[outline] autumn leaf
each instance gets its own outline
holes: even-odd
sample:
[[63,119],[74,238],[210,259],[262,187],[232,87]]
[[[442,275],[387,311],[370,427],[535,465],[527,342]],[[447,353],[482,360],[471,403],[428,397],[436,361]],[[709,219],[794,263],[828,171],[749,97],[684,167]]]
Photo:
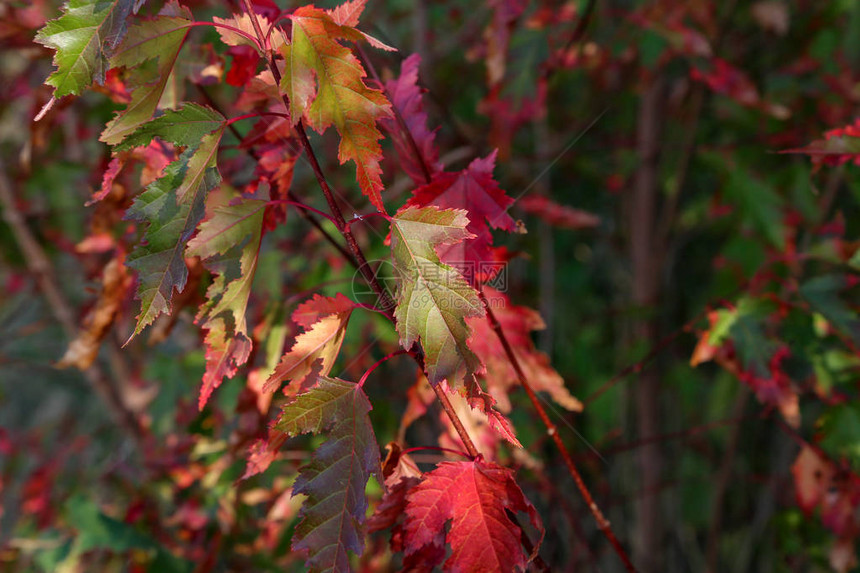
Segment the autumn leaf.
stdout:
[[[216,16],[212,19],[214,23],[221,25],[216,28],[223,43],[231,47],[244,46],[252,47],[259,53],[261,48],[253,38],[257,35],[252,22],[252,16],[246,12],[241,14],[234,14],[229,18],[220,18]],[[268,19],[261,15],[257,14],[256,17],[263,31],[270,30],[271,24]],[[247,35],[240,34],[226,27],[227,26],[240,30]]]
[[763,323],[770,310],[769,302],[745,297],[738,302],[737,308],[708,312],[710,328],[702,334],[691,358],[692,367],[712,359],[754,391],[759,402],[777,407],[788,424],[797,428],[800,423],[799,397],[792,381],[784,370],[783,363],[790,355],[790,348],[782,343],[776,343],[766,334]]
[[391,221],[391,252],[398,279],[395,315],[401,346],[408,351],[415,342],[420,341],[425,352],[425,369],[431,384],[438,384],[441,380],[455,376],[465,367],[467,372],[474,372],[479,366],[478,360],[466,343],[469,333],[465,318],[471,316],[482,316],[483,309],[477,294],[458,271],[440,262],[436,249],[441,246],[455,244],[472,236],[466,229],[468,221],[463,210],[440,210],[434,207],[402,209]]
[[333,366],[341,347],[349,317],[351,313],[348,311],[327,316],[315,323],[310,329],[296,337],[293,347],[285,354],[263,387],[263,392],[272,392],[283,382],[293,382],[292,386],[288,386],[283,390],[289,395],[294,395],[305,388],[301,385],[315,369],[318,374],[327,375]]
[[[422,474],[418,469],[417,465],[408,454],[404,454],[399,444],[391,441],[386,447],[388,453],[382,467],[382,472],[385,482],[385,491],[382,499],[367,523],[368,532],[372,533],[394,527],[402,531],[402,524],[406,502],[406,494],[411,488],[420,483],[420,478]],[[402,551],[404,547],[391,547],[395,551]],[[392,535],[392,541],[402,536],[400,535]]]
[[223,316],[216,316],[206,322],[203,326],[207,333],[204,339],[206,367],[202,382],[198,403],[198,409],[203,409],[212,393],[221,383],[224,378],[231,378],[236,375],[238,368],[247,362],[252,348],[252,342],[243,333],[234,333]]
[[326,316],[334,314],[338,314],[350,311],[356,307],[356,303],[341,293],[337,293],[334,297],[328,297],[317,294],[310,299],[299,305],[292,314],[291,317],[294,322],[306,329]]
[[[442,544],[450,545],[452,553],[443,566],[443,570],[455,572],[525,570],[528,556],[523,553],[520,543],[521,529],[509,519],[506,510],[514,514],[521,512],[527,513],[533,526],[543,534],[543,527],[535,509],[525,497],[516,482],[512,470],[478,459],[473,461],[441,462],[433,472],[425,474],[422,482],[407,493],[405,533],[405,552],[408,556]],[[434,552],[438,557],[437,566],[445,554]],[[445,527],[450,521],[450,530]]]
[[316,384],[307,392],[300,395],[284,408],[276,429],[292,436],[307,433],[327,433],[328,440],[317,448],[310,463],[302,468],[293,488],[293,493],[307,496],[299,515],[301,520],[295,530],[292,546],[293,551],[308,551],[307,565],[312,572],[332,571],[336,572],[349,571],[349,552],[359,555],[364,551],[364,525],[368,504],[364,489],[371,474],[382,485],[379,450],[368,415],[372,405],[359,385],[338,379],[320,376]]
[[[565,385],[565,381],[552,366],[548,356],[536,349],[530,333],[545,328],[544,322],[537,312],[526,307],[512,304],[507,296],[489,287],[484,287],[485,294],[496,318],[499,322],[515,356],[523,370],[527,374],[529,383],[535,391],[545,391],[560,405],[570,411],[580,412],[583,407],[581,402],[571,394]],[[520,385],[519,377],[511,364],[506,352],[487,317],[471,317],[466,321],[473,332],[467,343],[486,367],[486,372],[481,375],[486,381],[488,391],[497,402],[500,410],[506,414],[512,410],[508,395],[512,389]]]
[[[139,20],[130,28],[124,40],[116,49],[110,60],[110,67],[133,69],[128,85],[131,91],[131,100],[125,109],[119,112],[106,126],[100,137],[100,141],[113,145],[118,144],[141,125],[151,119],[157,108],[192,22],[190,10],[172,1],[166,4],[156,18]],[[155,65],[143,65],[150,62]]]
[[301,119],[320,134],[333,124],[341,137],[338,156],[341,164],[353,160],[356,165],[356,177],[362,191],[379,211],[385,212],[381,197],[381,133],[375,124],[378,120],[391,116],[390,104],[381,91],[369,88],[364,82],[366,73],[358,60],[349,49],[340,44],[338,40],[360,41],[367,38],[353,27],[358,18],[354,11],[334,12],[343,23],[338,23],[330,12],[310,6],[298,8],[290,17],[292,25],[291,42],[280,49],[286,63],[280,87],[289,98],[291,120],[294,125]]
[[263,392],[272,392],[284,381],[294,381],[293,385],[283,390],[289,395],[294,395],[306,389],[302,384],[316,368],[316,374],[327,375],[333,366],[341,347],[351,312],[356,306],[354,302],[340,293],[333,297],[325,297],[318,294],[298,306],[292,315],[292,321],[303,327],[306,331],[297,337],[293,346],[283,357],[268,379],[263,387]]
[[156,137],[182,147],[196,147],[200,145],[202,138],[224,126],[225,118],[210,108],[194,103],[186,103],[181,108],[174,110],[167,110],[161,115],[140,125],[135,131],[113,147],[114,153],[137,147],[143,147],[147,145]]
[[473,160],[467,168],[457,173],[442,172],[434,176],[432,182],[416,189],[406,205],[420,207],[432,205],[445,209],[466,209],[469,223],[466,228],[472,236],[461,242],[453,243],[438,250],[439,257],[445,263],[474,272],[474,280],[483,281],[493,274],[494,265],[490,264],[498,258],[493,252],[490,227],[510,232],[524,232],[523,227],[509,215],[508,210],[513,202],[498,185],[492,176],[496,156],[494,152],[485,158]]
[[103,83],[109,66],[108,59],[127,31],[126,19],[133,12],[135,0],[68,0],[64,6],[64,14],[59,18],[48,22],[36,35],[35,41],[55,50],[54,63],[57,69],[47,78],[46,83],[54,87],[54,99],[69,95],[78,95],[94,82]]
[[402,62],[400,76],[396,79],[387,81],[385,85],[393,106],[397,109],[408,129],[409,135],[404,134],[399,124],[394,118],[382,119],[379,125],[388,132],[397,152],[400,163],[404,170],[415,183],[421,185],[426,184],[430,178],[442,169],[435,144],[435,131],[430,131],[427,126],[428,121],[422,98],[423,90],[417,84],[421,59],[418,54],[412,54]]
[[259,249],[262,237],[266,201],[255,199],[238,199],[230,202],[229,196],[226,202],[213,208],[211,217],[201,224],[199,232],[188,244],[186,255],[202,257],[206,267],[218,276],[206,292],[207,300],[197,318],[209,332],[206,337],[206,356],[207,366],[203,381],[199,404],[202,409],[214,388],[219,386],[224,376],[231,377],[235,375],[236,369],[246,362],[252,346],[246,322],[246,310],[257,265]]
[[483,391],[476,379],[470,378],[467,382],[466,386],[467,396],[467,401],[472,410],[481,413],[486,420],[489,427],[499,436],[517,448],[522,448],[522,445],[516,437],[515,430],[512,423],[496,408],[496,400],[489,394]]
[[[192,152],[187,152],[166,168],[164,175],[149,186],[136,199],[126,214],[125,218],[149,224],[143,239],[127,258],[126,265],[139,271],[137,297],[142,302],[133,337],[154,321],[156,317],[165,312],[171,313],[171,300],[174,289],[181,292],[187,280],[188,271],[184,261],[184,250],[185,242],[204,215],[204,198],[202,192],[191,202],[178,204],[175,191],[181,183]],[[217,180],[210,180],[211,186],[217,184]]]

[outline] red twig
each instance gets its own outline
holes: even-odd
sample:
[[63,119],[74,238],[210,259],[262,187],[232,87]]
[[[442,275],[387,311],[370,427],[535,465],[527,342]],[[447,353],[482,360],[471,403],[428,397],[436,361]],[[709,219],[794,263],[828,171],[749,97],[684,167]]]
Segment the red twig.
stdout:
[[245,114],[231,118],[227,121],[227,125],[231,125],[234,123],[247,119],[269,116],[273,116],[282,118],[289,119],[289,115],[284,113],[276,112],[254,112],[252,113]]
[[433,446],[420,446],[407,449],[402,451],[400,455],[408,454],[413,452],[422,451],[436,451],[454,454],[464,457],[468,458],[472,457],[466,453],[461,451],[448,448],[439,447]]
[[382,358],[372,365],[369,369],[365,371],[358,383],[358,387],[362,387],[369,376],[375,369],[383,363],[396,356],[407,353],[407,350],[400,349],[396,351],[389,354]]
[[289,205],[305,210],[310,211],[319,215],[333,222],[335,221],[330,215],[320,210],[299,201],[287,200],[271,200],[266,203],[270,205],[282,204]]

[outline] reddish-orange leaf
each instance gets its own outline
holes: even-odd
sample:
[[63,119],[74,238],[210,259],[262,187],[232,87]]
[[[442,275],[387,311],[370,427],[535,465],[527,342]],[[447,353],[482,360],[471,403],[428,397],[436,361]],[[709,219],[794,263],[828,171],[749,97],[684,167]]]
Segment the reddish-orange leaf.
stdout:
[[[405,533],[405,544],[407,557],[439,546],[441,539],[451,547],[452,553],[443,566],[444,570],[455,572],[524,570],[528,557],[523,552],[520,541],[521,529],[507,517],[506,511],[527,513],[533,526],[543,534],[543,527],[535,509],[525,497],[516,482],[512,470],[478,459],[473,461],[443,462],[407,494]],[[440,561],[444,554],[430,552]],[[445,533],[449,521],[450,529]]]
[[306,329],[310,328],[324,317],[334,314],[338,314],[349,312],[356,307],[356,303],[341,293],[337,293],[334,297],[327,297],[317,294],[297,307],[292,316],[293,321]]
[[[308,330],[297,337],[293,346],[284,356],[263,387],[263,392],[272,392],[283,382],[293,381],[293,385],[285,389],[286,394],[293,395],[304,390],[315,381],[316,376],[308,376],[313,373],[317,375],[326,375],[330,372],[342,344],[351,309],[326,316],[314,323]],[[302,385],[306,380],[310,380],[307,385]]]
[[[582,411],[582,403],[567,390],[564,380],[551,365],[548,356],[536,349],[531,338],[531,332],[546,327],[538,312],[523,306],[513,305],[506,295],[488,287],[483,288],[488,301],[533,389],[548,392],[558,404],[570,411]],[[488,391],[498,403],[499,410],[510,413],[511,405],[508,395],[511,389],[519,385],[519,379],[487,317],[470,317],[467,322],[473,331],[468,344],[485,365],[487,371],[482,375],[486,380]]]
[[466,209],[469,223],[466,229],[475,236],[460,243],[437,248],[440,259],[445,263],[460,269],[467,278],[482,281],[493,275],[493,262],[499,258],[493,254],[490,227],[511,232],[523,232],[522,226],[509,215],[508,210],[513,202],[498,185],[492,176],[496,155],[495,151],[485,158],[476,159],[464,170],[458,173],[441,172],[434,176],[432,182],[415,190],[412,198],[406,203],[406,207],[434,205],[443,209]]
[[284,72],[280,86],[289,98],[291,121],[295,124],[301,119],[320,134],[333,124],[341,137],[338,156],[341,163],[354,160],[357,170],[357,180],[362,191],[379,211],[384,211],[381,195],[383,187],[381,179],[381,147],[378,141],[383,137],[376,124],[379,119],[391,116],[391,106],[381,91],[369,88],[364,82],[366,74],[361,64],[349,49],[340,44],[338,40],[359,41],[369,38],[354,28],[363,2],[355,2],[331,12],[308,6],[299,8],[290,17],[292,24],[291,42],[281,47],[281,52],[285,61]]

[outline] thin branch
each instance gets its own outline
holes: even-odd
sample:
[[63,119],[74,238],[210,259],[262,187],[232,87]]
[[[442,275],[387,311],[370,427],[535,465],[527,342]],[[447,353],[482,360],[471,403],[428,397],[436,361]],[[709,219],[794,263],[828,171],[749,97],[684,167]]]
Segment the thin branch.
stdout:
[[358,383],[358,387],[362,387],[371,373],[379,366],[383,363],[399,355],[407,353],[407,351],[403,349],[400,349],[387,355],[382,358],[375,363],[369,368],[365,372],[362,376]]
[[466,453],[461,451],[448,448],[432,446],[419,446],[406,449],[401,451],[401,455],[404,455],[419,451],[435,451],[453,454],[460,456],[469,458],[470,456]]
[[333,222],[334,222],[331,216],[324,212],[311,206],[299,201],[287,200],[271,200],[266,203],[272,205],[276,205],[280,204],[289,205],[299,208],[299,209],[309,211],[317,214]]
[[[74,339],[78,330],[71,307],[58,285],[53,267],[43,249],[27,226],[24,218],[17,207],[11,183],[5,169],[2,159],[0,159],[0,204],[3,208],[3,214],[24,257],[27,267],[35,277],[41,291],[45,297],[52,312],[70,339]],[[94,364],[83,372],[93,390],[102,400],[118,423],[138,442],[142,440],[145,432],[133,411],[124,403],[123,398],[113,383],[98,365]]]
[[556,427],[549,417],[527,379],[511,346],[483,291],[479,290],[479,294],[489,321],[502,346],[509,361],[518,377],[521,384],[546,428],[548,434],[555,443],[569,472],[594,518],[598,527],[613,547],[627,570],[632,572],[636,571],[626,552],[615,535],[609,523],[597,505],[583,480],[563,442]]

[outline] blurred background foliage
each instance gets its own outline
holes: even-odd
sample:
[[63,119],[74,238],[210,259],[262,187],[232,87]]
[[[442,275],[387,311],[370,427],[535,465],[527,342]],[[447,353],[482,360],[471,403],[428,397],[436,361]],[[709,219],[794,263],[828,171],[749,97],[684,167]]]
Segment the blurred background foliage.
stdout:
[[[854,538],[858,531],[855,475],[860,459],[858,268],[860,177],[853,163],[777,152],[800,148],[855,119],[860,101],[860,3],[850,0],[485,1],[369,1],[361,26],[401,52],[371,54],[382,77],[397,75],[402,57],[419,52],[426,104],[446,166],[457,170],[499,148],[495,177],[511,197],[543,197],[599,218],[597,227],[553,220],[560,210],[514,207],[530,233],[498,238],[513,254],[505,285],[512,300],[539,310],[548,327],[534,336],[585,408],[581,414],[553,411],[556,422],[617,534],[643,571],[768,571],[855,570]],[[129,295],[93,369],[85,373],[54,368],[71,339],[56,304],[45,297],[44,280],[55,285],[75,325],[93,305],[106,253],[79,247],[98,224],[128,234],[125,220],[103,220],[102,205],[85,207],[111,156],[97,136],[116,108],[102,89],[66,100],[43,123],[30,121],[51,95],[42,83],[51,70],[51,52],[31,42],[36,30],[59,13],[59,1],[7,2],[0,5],[0,181],[49,264],[36,266],[9,223],[0,226],[0,567],[9,571],[300,571],[304,561],[288,551],[297,508],[288,488],[315,439],[293,440],[268,472],[241,482],[247,447],[262,426],[244,373],[224,383],[201,414],[195,404],[205,357],[190,302],[154,345],[144,337],[123,348],[138,308]],[[502,452],[549,528],[541,554],[554,571],[617,571],[621,566],[598,531],[524,396],[515,392],[511,417],[527,453]],[[305,222],[292,214],[267,240],[255,286],[258,318],[290,339],[285,317],[312,292],[349,292],[353,273]],[[393,360],[368,388],[379,443],[395,439],[415,372]],[[335,373],[354,380],[382,354],[368,342],[397,343],[393,330],[373,315],[355,314]],[[184,73],[199,78],[203,62],[223,71],[233,65],[211,29],[196,29],[182,53]],[[798,452],[810,447],[833,463],[833,479],[800,493]],[[150,430],[143,437],[105,405],[105,379]],[[366,571],[396,570],[383,536],[371,538],[362,564]],[[299,163],[293,188],[312,205],[324,207],[309,169]],[[239,10],[236,2],[186,1],[198,20]],[[355,186],[350,169],[334,169],[333,141],[324,136],[330,175],[341,189]],[[387,178],[386,201],[399,206],[411,184],[398,174]],[[200,99],[201,82],[180,81],[171,87],[173,100]],[[224,83],[202,83],[214,101],[232,101],[238,91]],[[368,259],[386,259],[388,248],[374,234],[365,233]],[[412,429],[416,444],[439,431],[429,422]],[[818,502],[816,487],[836,496],[838,508]],[[142,13],[156,13],[160,2],[150,0]],[[224,161],[239,160],[239,151],[227,148]],[[392,154],[385,174],[397,172]]]

